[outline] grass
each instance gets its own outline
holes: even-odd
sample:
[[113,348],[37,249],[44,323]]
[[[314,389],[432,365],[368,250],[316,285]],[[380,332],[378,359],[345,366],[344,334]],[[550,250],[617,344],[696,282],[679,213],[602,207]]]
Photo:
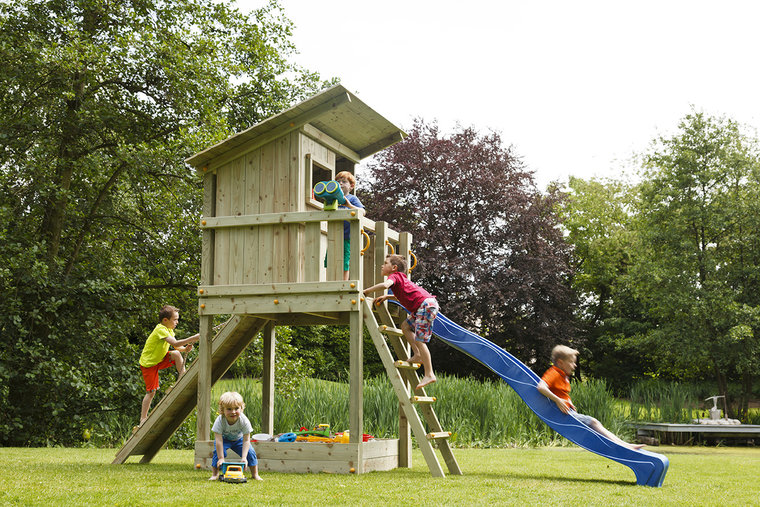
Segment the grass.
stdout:
[[207,482],[209,472],[193,470],[193,451],[163,450],[148,465],[131,462],[124,465],[111,465],[115,449],[31,448],[0,448],[0,505],[215,505],[395,505],[403,502],[425,505],[561,504],[574,505],[756,505],[760,488],[757,484],[757,472],[760,468],[760,449],[750,448],[663,447],[651,449],[668,455],[671,465],[662,488],[636,486],[633,473],[629,468],[574,447],[551,447],[532,449],[461,449],[454,451],[465,475],[431,479],[420,453],[414,451],[414,468],[357,475],[262,473],[264,483],[228,484]]

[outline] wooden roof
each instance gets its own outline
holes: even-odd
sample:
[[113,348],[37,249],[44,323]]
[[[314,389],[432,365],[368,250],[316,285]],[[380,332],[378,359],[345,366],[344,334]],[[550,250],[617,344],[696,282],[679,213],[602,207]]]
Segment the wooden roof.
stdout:
[[373,110],[344,87],[338,84],[319,93],[300,103],[186,159],[186,163],[199,168],[234,149],[259,138],[273,139],[309,124],[348,148],[363,158],[371,155],[403,139],[407,134]]

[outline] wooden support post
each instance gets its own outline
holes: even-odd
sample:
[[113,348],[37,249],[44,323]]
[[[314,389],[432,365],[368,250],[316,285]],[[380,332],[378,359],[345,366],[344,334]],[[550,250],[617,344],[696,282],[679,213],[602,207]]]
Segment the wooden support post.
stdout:
[[[412,261],[410,253],[412,246],[412,237],[411,233],[405,232],[399,232],[399,254],[406,259],[408,268],[412,266]],[[410,280],[411,278],[411,273],[408,269],[407,275]]]
[[356,212],[359,219],[350,221],[350,243],[351,247],[350,254],[350,263],[349,278],[352,280],[359,280],[358,290],[363,289],[363,276],[364,278],[362,258],[360,253],[363,247],[364,239],[361,233],[361,218],[365,211],[361,209],[357,209]]
[[375,256],[375,276],[374,285],[381,282],[385,279],[382,275],[382,265],[386,256],[388,251],[385,243],[388,237],[388,226],[387,222],[379,221],[376,224]]
[[[412,467],[412,452],[411,429],[408,421],[402,410],[399,410],[399,467]],[[399,234],[399,254],[405,258],[407,262],[407,266],[411,266],[410,261],[411,261],[409,253],[412,243],[412,235],[406,231]],[[409,347],[405,340],[401,340],[403,346],[408,358],[410,354]],[[408,391],[411,392],[415,386],[411,386],[409,382],[405,382]],[[408,462],[402,466],[402,461]],[[412,275],[408,271],[407,275]]]
[[[363,287],[368,287],[376,284],[375,277],[375,251],[374,244],[376,236],[374,234],[368,234],[369,240],[369,245],[367,245],[367,238],[362,237],[361,241],[362,249],[365,245],[369,246],[362,256]],[[368,223],[367,219],[363,219],[364,222]],[[374,223],[372,227],[374,230]],[[365,228],[366,231],[369,228]]]
[[[349,417],[350,443],[361,443],[363,439],[363,336],[364,324],[362,314],[363,305],[360,300],[360,295],[363,288],[363,268],[359,252],[362,248],[363,238],[360,233],[361,220],[350,221],[351,254],[349,278],[357,280],[356,294],[351,294],[354,310],[349,313],[350,333],[350,389],[349,400],[350,412]],[[359,445],[357,462],[355,465],[356,473],[363,473],[363,446]],[[356,210],[362,217],[364,210]]]
[[[196,441],[202,441],[210,440],[211,388],[212,362],[213,316],[200,316],[200,323],[197,361],[199,370],[198,377],[197,402]],[[215,231],[204,229],[202,233],[201,285],[210,285],[214,284],[215,258]],[[217,178],[215,173],[209,172],[204,175],[203,182],[203,188],[204,196],[203,200],[202,217],[209,218],[216,216],[216,202]]]
[[[358,443],[362,442],[363,430],[363,329],[362,306],[357,297],[355,311],[351,311],[349,315],[350,327],[350,373],[349,400],[349,428],[350,432],[349,443]],[[356,473],[361,473],[358,469]]]
[[[398,464],[399,468],[412,468],[412,453],[411,428],[408,420],[399,402],[399,433],[398,456]],[[408,382],[405,382],[405,387],[408,393],[410,388]]]
[[210,436],[212,365],[212,339],[213,335],[212,316],[200,316],[200,338],[198,344],[199,353],[197,359],[199,366],[197,397],[197,418],[196,427],[197,441],[203,441],[210,440]]
[[[209,285],[213,284],[214,265],[215,255],[215,229],[202,229],[201,262],[201,285]],[[205,173],[203,180],[203,192],[204,192],[201,224],[205,223],[205,219],[209,219],[215,217],[216,211],[216,193],[217,179],[215,174],[211,173]]]
[[269,322],[265,326],[262,332],[264,341],[263,354],[262,389],[262,397],[261,430],[263,433],[274,434],[274,403],[275,381],[275,351],[276,345],[275,326],[273,322]]

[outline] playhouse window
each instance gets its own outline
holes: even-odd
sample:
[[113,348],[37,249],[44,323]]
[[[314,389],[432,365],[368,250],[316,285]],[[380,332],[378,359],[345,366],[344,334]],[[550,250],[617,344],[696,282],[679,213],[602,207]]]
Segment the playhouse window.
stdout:
[[311,157],[307,157],[307,164],[311,166],[308,172],[310,179],[307,194],[309,198],[309,203],[320,208],[323,208],[323,203],[315,199],[313,195],[313,189],[317,182],[332,180],[334,177],[333,170],[326,167],[315,161]]

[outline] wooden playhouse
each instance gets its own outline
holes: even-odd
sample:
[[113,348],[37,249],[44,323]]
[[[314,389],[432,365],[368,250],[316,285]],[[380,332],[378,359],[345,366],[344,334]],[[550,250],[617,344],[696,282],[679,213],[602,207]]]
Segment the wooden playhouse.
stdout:
[[[366,219],[363,210],[327,210],[311,191],[316,182],[333,179],[337,171],[353,172],[358,161],[403,139],[404,133],[339,84],[301,103],[187,159],[203,175],[204,186],[203,215],[198,222],[202,232],[202,274],[198,290],[200,322],[199,355],[173,389],[159,401],[144,424],[130,437],[113,462],[124,463],[130,455],[142,455],[141,463],[150,461],[194,408],[198,409],[195,463],[208,468],[213,446],[208,422],[212,411],[211,389],[258,333],[263,333],[264,349],[261,433],[274,433],[274,400],[275,327],[279,325],[350,325],[349,443],[258,442],[254,444],[263,471],[357,473],[411,466],[411,433],[414,435],[433,476],[445,475],[431,443],[436,442],[450,473],[462,474],[448,444],[449,433],[442,430],[432,407],[434,399],[412,389],[418,381],[416,371],[407,364],[408,350],[394,317],[385,305],[375,307],[362,296],[361,289],[382,281],[380,266],[388,252],[412,257],[412,235],[390,229],[386,223]],[[363,328],[367,326],[400,402],[399,438],[362,442],[363,426]],[[350,280],[343,281],[343,221],[350,222]],[[214,315],[233,315],[215,336],[211,330]]]

